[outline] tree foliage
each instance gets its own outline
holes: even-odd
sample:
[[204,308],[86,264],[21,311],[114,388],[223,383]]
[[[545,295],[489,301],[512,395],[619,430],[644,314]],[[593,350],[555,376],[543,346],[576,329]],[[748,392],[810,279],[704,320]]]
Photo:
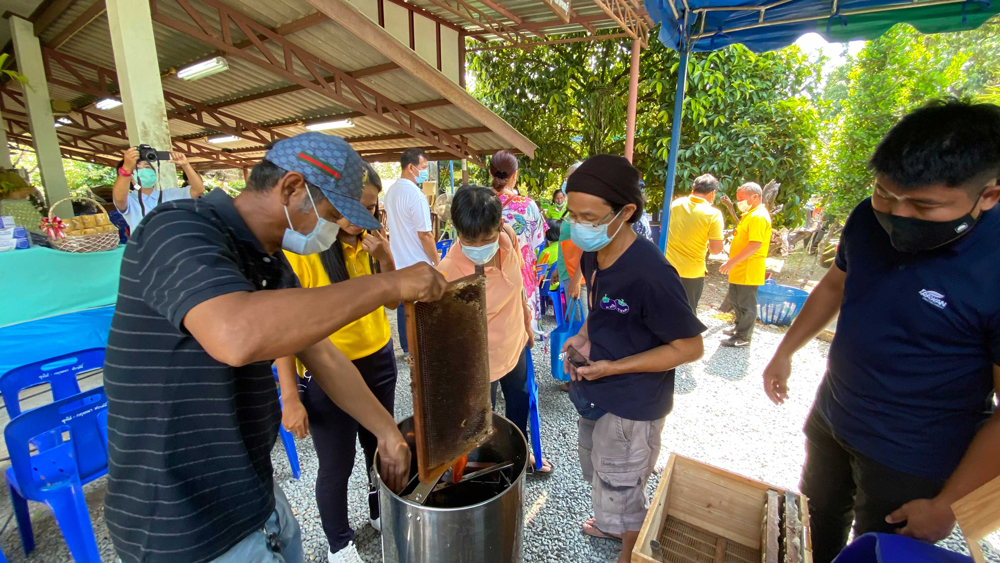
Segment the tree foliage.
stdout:
[[831,108],[823,134],[824,142],[818,149],[813,177],[818,191],[824,198],[827,212],[842,218],[871,192],[872,174],[867,168],[867,161],[881,138],[906,113],[936,98],[955,97],[990,101],[1000,87],[1000,36],[988,26],[972,31],[925,36],[904,24],[894,27],[880,38],[867,44],[861,52],[832,74],[826,87],[825,94]]
[[[676,184],[678,192],[686,192],[694,178],[703,173],[715,174],[731,196],[744,180],[764,183],[773,178],[784,184],[778,202],[787,204],[780,221],[798,222],[800,205],[808,196],[808,172],[812,166],[810,152],[817,139],[819,115],[815,102],[821,66],[808,60],[797,48],[757,55],[738,45],[716,52],[691,55]],[[563,44],[536,48],[530,52],[519,50],[484,51],[472,57],[469,67],[474,76],[473,94],[539,146],[534,159],[521,162],[520,184],[535,195],[544,197],[561,183],[566,168],[572,163],[600,153],[622,154],[624,150],[631,41],[624,39]],[[641,55],[634,162],[644,176],[650,211],[662,206],[679,56],[655,40]]]

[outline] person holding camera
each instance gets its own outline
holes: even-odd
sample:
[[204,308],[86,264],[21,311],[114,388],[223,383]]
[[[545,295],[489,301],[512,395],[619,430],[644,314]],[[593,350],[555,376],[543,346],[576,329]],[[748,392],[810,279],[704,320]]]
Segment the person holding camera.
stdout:
[[[170,187],[157,189],[158,172],[154,164],[159,161],[140,158],[139,147],[131,147],[123,152],[123,158],[117,164],[118,176],[113,185],[113,200],[117,209],[125,219],[132,232],[145,215],[161,203],[174,200],[200,197],[205,190],[202,178],[193,168],[182,153],[174,152],[169,153],[170,158],[169,162],[180,165],[190,183],[189,187]],[[132,190],[133,184],[138,189]],[[154,152],[151,150],[142,152]]]

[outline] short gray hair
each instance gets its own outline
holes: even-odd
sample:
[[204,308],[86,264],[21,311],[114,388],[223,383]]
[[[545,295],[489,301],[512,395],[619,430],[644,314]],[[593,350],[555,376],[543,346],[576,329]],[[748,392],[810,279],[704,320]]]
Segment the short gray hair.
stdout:
[[327,199],[325,195],[317,188],[310,184],[306,183],[307,188],[312,198],[312,202],[311,204],[308,197],[302,201],[297,210],[300,213],[309,213],[314,204],[318,207],[319,203]]
[[762,198],[762,189],[758,183],[752,182],[747,182],[738,187],[737,193],[743,192],[755,195]]

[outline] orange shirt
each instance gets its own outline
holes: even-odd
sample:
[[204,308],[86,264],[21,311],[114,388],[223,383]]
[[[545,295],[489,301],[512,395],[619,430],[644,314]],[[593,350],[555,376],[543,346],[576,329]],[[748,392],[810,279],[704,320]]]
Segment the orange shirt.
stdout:
[[[524,288],[520,270],[524,261],[511,241],[517,239],[509,226],[505,226],[499,238],[500,267],[485,266],[488,334],[488,348],[491,382],[499,380],[515,367],[528,340],[525,324],[523,300]],[[465,256],[461,249],[461,242],[457,240],[437,267],[449,282],[475,273],[475,264]]]

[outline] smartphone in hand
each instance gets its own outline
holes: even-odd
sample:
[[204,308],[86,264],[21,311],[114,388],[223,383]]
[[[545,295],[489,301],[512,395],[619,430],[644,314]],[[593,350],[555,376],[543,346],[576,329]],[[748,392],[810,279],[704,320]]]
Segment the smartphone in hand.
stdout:
[[577,350],[572,346],[567,347],[567,358],[570,363],[574,366],[578,368],[586,366],[590,364],[589,360],[586,358]]

